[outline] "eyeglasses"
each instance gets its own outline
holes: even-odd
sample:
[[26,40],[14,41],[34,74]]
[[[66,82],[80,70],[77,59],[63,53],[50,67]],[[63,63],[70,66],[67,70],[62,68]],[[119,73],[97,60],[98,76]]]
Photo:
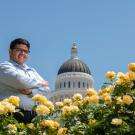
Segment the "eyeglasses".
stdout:
[[29,54],[31,52],[29,50],[25,50],[20,48],[14,48],[15,51],[19,53],[23,53],[24,51],[25,54]]

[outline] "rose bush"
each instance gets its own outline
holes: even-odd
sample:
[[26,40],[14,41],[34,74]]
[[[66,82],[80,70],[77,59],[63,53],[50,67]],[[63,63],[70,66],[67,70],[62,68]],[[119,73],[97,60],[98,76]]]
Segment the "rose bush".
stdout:
[[76,93],[71,99],[67,98],[60,102],[56,102],[54,105],[51,101],[48,101],[44,96],[40,95],[36,95],[32,98],[35,102],[37,104],[33,107],[38,115],[32,121],[32,123],[27,124],[19,123],[14,119],[13,114],[14,112],[19,111],[15,108],[19,106],[19,97],[12,96],[0,102],[0,134],[5,135],[11,134],[18,135],[30,135],[28,134],[37,135],[125,135],[129,134],[130,135],[134,135],[135,131],[135,63],[130,63],[128,66],[128,72],[124,73],[120,72],[116,74],[114,71],[108,71],[105,75],[107,80],[103,85],[100,90],[96,91],[95,89],[91,88],[86,90],[85,96],[80,95],[82,94]]

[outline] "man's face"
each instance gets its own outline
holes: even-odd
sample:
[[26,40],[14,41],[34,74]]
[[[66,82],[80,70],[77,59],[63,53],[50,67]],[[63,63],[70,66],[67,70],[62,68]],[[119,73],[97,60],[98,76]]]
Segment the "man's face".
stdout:
[[15,45],[17,46],[13,49],[9,49],[10,58],[16,62],[17,63],[21,65],[23,65],[28,58],[29,54],[29,52],[28,47],[24,44],[18,44],[20,45]]

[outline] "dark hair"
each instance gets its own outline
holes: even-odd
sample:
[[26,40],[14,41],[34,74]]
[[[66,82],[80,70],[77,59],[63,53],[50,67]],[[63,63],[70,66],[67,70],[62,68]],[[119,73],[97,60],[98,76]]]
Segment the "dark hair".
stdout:
[[18,39],[13,39],[15,40],[11,41],[10,45],[10,49],[14,49],[17,45],[22,44],[26,45],[30,51],[30,44],[26,39],[20,38],[16,38]]

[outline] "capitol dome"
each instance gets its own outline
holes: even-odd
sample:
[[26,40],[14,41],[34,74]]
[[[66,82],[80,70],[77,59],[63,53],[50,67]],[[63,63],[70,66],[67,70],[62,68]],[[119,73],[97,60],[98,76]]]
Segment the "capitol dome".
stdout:
[[56,80],[55,85],[55,89],[53,93],[51,93],[50,97],[49,95],[49,99],[52,101],[59,101],[65,98],[71,97],[76,93],[80,93],[84,94],[86,89],[94,87],[93,86],[93,78],[90,71],[89,67],[78,57],[78,49],[76,43],[73,43],[73,45],[71,49],[71,58],[69,59],[61,65],[60,69],[58,71]]
[[70,59],[66,61],[60,68],[58,72],[58,75],[63,73],[70,72],[81,72],[86,73],[91,75],[91,73],[88,66],[82,61],[79,59]]

